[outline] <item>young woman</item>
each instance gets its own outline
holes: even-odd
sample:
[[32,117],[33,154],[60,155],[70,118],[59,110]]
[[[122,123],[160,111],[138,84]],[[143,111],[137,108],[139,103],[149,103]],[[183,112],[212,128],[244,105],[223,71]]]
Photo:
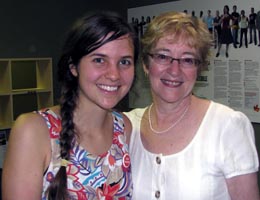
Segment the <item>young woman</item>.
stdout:
[[223,16],[222,14],[220,22],[221,24],[221,31],[220,40],[220,44],[217,51],[216,56],[217,58],[219,55],[221,50],[222,44],[225,44],[226,48],[225,49],[225,55],[227,59],[229,56],[229,52],[228,54],[229,49],[229,45],[233,43],[233,38],[231,30],[231,22],[233,18],[229,12],[229,6],[227,5],[225,5],[223,9]]
[[98,199],[131,199],[132,193],[132,183],[127,143],[131,129],[130,123],[124,115],[111,110],[126,94],[130,89],[134,76],[134,64],[137,58],[138,50],[138,38],[132,28],[120,17],[113,13],[104,12],[86,16],[76,23],[69,34],[65,44],[62,56],[58,64],[58,73],[62,88],[60,105],[51,108],[43,109],[37,112],[24,114],[17,119],[12,129],[3,170],[3,199],[24,199],[28,200],[43,199],[54,199],[58,200],[69,199],[79,199],[83,200]]

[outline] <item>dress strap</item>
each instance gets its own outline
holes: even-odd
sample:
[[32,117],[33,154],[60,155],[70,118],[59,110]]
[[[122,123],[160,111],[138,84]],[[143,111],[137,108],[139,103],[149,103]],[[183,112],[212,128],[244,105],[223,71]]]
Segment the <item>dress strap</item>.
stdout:
[[50,137],[53,138],[57,138],[59,136],[61,129],[61,120],[51,109],[48,108],[40,110],[39,111],[34,111],[40,115],[44,118],[47,125],[50,133]]
[[124,136],[124,129],[125,127],[123,118],[122,113],[114,111],[112,113],[114,124],[114,132],[121,132]]

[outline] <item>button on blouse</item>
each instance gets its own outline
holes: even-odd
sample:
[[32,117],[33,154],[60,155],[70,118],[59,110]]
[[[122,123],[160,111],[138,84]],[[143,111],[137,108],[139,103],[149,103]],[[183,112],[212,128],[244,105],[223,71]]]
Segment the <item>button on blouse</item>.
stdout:
[[155,193],[155,196],[158,200],[160,197],[160,191],[158,189]]
[[157,156],[156,158],[156,162],[157,164],[161,164],[161,158]]

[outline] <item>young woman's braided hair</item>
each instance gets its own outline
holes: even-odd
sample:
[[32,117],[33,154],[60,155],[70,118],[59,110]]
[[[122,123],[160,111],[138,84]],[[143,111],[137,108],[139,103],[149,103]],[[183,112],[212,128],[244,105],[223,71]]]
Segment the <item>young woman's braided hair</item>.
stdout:
[[[71,149],[73,140],[76,135],[73,119],[73,112],[77,105],[78,93],[78,78],[72,75],[70,70],[70,66],[73,65],[77,67],[82,57],[97,49],[106,43],[114,40],[124,35],[129,35],[133,42],[135,62],[136,62],[138,57],[139,43],[138,38],[133,28],[123,19],[115,13],[107,12],[101,12],[97,13],[93,13],[84,17],[77,22],[69,33],[63,49],[62,55],[58,63],[58,77],[61,84],[60,112],[62,120],[62,128],[60,134],[60,153],[61,159],[70,160],[70,149]],[[64,200],[68,198],[67,187],[67,182],[66,167],[62,165],[48,188],[48,200]],[[110,33],[111,37],[105,37]]]

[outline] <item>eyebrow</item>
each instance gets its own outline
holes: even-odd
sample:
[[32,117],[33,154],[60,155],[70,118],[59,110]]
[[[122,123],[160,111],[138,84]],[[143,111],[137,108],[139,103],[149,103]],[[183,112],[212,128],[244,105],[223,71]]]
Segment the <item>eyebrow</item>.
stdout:
[[129,56],[131,55],[127,56],[123,56],[122,58],[124,58],[127,59],[125,58],[132,59],[133,59],[133,56]]
[[[88,55],[91,57],[96,57],[94,56],[101,57],[110,57],[108,55],[100,53],[95,53]],[[126,56],[121,56],[121,58],[128,59],[126,58],[130,59],[134,59],[133,56],[129,55],[124,55]]]
[[162,48],[158,48],[160,49],[154,49],[155,52],[161,51],[170,52],[170,50],[168,49]]
[[107,55],[99,53],[92,53],[94,54],[89,54],[90,57],[96,56],[103,57],[109,57]]
[[[157,54],[159,51],[170,52],[168,53],[172,52],[168,49],[162,48],[158,48],[160,49],[154,49]],[[182,52],[182,55],[191,55],[195,57],[197,56],[195,53],[187,51],[188,52]]]

